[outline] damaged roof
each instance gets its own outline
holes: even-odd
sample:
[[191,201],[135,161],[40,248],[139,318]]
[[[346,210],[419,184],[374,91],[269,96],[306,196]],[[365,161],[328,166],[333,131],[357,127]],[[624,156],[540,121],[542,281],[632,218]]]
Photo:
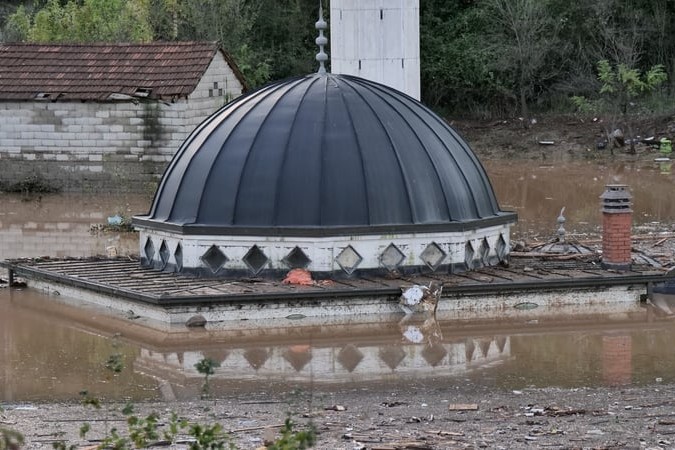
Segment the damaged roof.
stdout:
[[0,100],[81,100],[102,101],[134,97],[138,98],[167,99],[184,98],[193,92],[217,52],[220,51],[238,79],[245,86],[243,77],[230,57],[213,42],[157,42],[145,44],[120,44],[104,43],[82,44],[48,44],[0,43]]

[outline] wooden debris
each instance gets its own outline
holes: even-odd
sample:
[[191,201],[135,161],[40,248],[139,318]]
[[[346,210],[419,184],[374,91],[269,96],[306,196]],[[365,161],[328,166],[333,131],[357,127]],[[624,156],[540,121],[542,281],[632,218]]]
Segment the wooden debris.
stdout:
[[664,237],[652,245],[652,247],[656,247],[661,245],[665,242],[671,238],[669,237]]
[[575,415],[587,414],[585,409],[569,409],[563,410],[555,408],[545,408],[545,415],[555,417]]
[[268,425],[252,427],[244,428],[229,430],[228,433],[236,433],[254,431],[270,429],[275,428],[280,428],[284,426],[284,424],[276,424],[274,425]]
[[455,432],[439,430],[429,430],[424,432],[426,432],[426,433],[439,436],[462,437],[463,437],[465,433],[459,432]]
[[478,404],[463,404],[459,403],[461,404],[449,404],[448,406],[448,410],[453,411],[477,411],[479,408]]
[[510,257],[537,258],[557,260],[561,260],[559,261],[578,259],[576,260],[591,259],[597,257],[597,255],[593,253],[583,254],[562,254],[535,252],[511,252]]

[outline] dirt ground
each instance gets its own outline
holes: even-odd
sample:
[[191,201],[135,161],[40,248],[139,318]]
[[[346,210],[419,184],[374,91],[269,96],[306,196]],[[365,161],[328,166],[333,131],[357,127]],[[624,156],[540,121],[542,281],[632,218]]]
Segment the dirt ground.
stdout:
[[623,146],[613,145],[607,142],[607,130],[616,129],[603,118],[581,118],[573,116],[545,116],[535,118],[534,122],[527,128],[520,119],[501,120],[486,122],[463,120],[449,120],[450,124],[463,136],[481,159],[539,159],[546,160],[552,153],[563,154],[565,160],[585,159],[614,160],[625,160],[650,159],[662,156],[658,150],[658,145],[650,145],[644,141],[651,137],[656,144],[663,136],[675,141],[675,117],[668,116],[637,120],[632,126],[636,141],[635,148],[637,154],[630,154],[627,126],[621,127],[625,133]]
[[[159,430],[166,429],[170,412],[203,424],[221,423],[230,433],[238,449],[262,448],[265,441],[278,435],[280,427],[290,411],[299,431],[313,423],[318,432],[316,449],[507,449],[530,448],[587,449],[675,449],[675,386],[656,383],[650,386],[634,387],[564,389],[552,388],[511,391],[471,386],[426,386],[393,392],[386,390],[361,390],[324,392],[298,398],[293,403],[263,394],[204,401],[174,403],[142,403],[135,408],[139,417],[156,410],[160,415]],[[26,438],[25,449],[51,448],[54,441],[64,440],[79,447],[96,445],[110,427],[125,428],[120,410],[123,405],[106,405],[97,412],[79,405],[40,404],[36,405],[8,405],[0,415],[0,425],[22,431]],[[84,440],[79,437],[80,426],[86,421],[93,427]],[[187,439],[178,437],[176,448],[185,448]],[[159,442],[157,446],[166,448],[170,444]]]
[[[578,449],[675,449],[675,385],[665,385],[657,378],[652,385],[571,389],[551,388],[508,391],[493,387],[426,383],[410,387],[389,388],[385,385],[370,389],[322,391],[298,395],[290,402],[287,395],[261,392],[253,395],[225,397],[214,400],[173,403],[141,403],[136,405],[137,416],[143,417],[154,410],[160,415],[160,430],[165,429],[172,411],[190,420],[204,424],[220,423],[231,435],[238,449],[259,448],[275,436],[289,413],[300,430],[312,423],[318,431],[316,449],[507,449],[530,448]],[[637,144],[637,155],[628,154],[626,147],[614,149],[614,155],[606,148],[598,148],[605,138],[603,121],[559,118],[538,118],[537,123],[526,129],[518,119],[485,123],[464,121],[451,123],[469,142],[480,158],[546,159],[552,147],[574,159],[634,159],[660,157],[658,149],[643,143]],[[0,404],[0,427],[20,431],[25,437],[24,449],[52,448],[53,442],[62,441],[81,447],[96,445],[113,426],[126,430],[120,404],[105,404],[100,411],[77,403]],[[675,119],[671,117],[642,122],[638,128],[639,135],[675,138]],[[90,422],[92,429],[83,440],[78,434],[83,422]],[[188,441],[184,436],[174,448],[186,448]],[[671,255],[675,249],[667,242]]]

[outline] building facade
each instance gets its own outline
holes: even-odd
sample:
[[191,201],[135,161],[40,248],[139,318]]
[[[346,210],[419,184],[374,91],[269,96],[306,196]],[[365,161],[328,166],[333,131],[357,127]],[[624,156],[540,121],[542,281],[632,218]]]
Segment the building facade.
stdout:
[[331,38],[330,55],[332,73],[354,75],[387,85],[405,93],[418,100],[421,96],[420,77],[419,13],[419,0],[331,0],[330,5]]
[[152,191],[164,169],[189,133],[208,116],[241,93],[245,86],[243,78],[230,58],[213,43],[185,42],[124,45],[118,44],[68,45],[0,44],[0,188],[24,182],[39,182],[65,190]]

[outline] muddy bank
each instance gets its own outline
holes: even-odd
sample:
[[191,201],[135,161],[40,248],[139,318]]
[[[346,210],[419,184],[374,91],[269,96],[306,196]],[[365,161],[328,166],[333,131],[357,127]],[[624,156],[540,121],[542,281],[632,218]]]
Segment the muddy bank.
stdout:
[[[230,432],[239,449],[258,448],[278,431],[288,413],[292,414],[299,430],[313,422],[318,432],[316,449],[337,449],[566,448],[639,448],[666,449],[675,446],[675,386],[655,383],[642,387],[631,387],[564,389],[554,388],[507,391],[496,388],[467,385],[439,386],[429,383],[425,385],[387,388],[386,383],[375,389],[289,393],[272,396],[263,392],[245,397],[226,397],[213,400],[176,403],[144,403],[135,405],[139,417],[154,411],[160,414],[160,429],[165,428],[172,410],[192,421],[211,424],[217,422]],[[54,441],[62,440],[80,446],[94,445],[105,436],[106,427],[126,428],[121,414],[122,404],[109,404],[97,411],[74,404],[32,404],[28,405],[5,405],[0,415],[0,425],[21,431],[26,437],[26,448],[51,448]],[[92,424],[86,439],[78,437],[83,422]]]
[[[651,160],[661,156],[657,142],[660,138],[665,137],[672,140],[675,136],[675,118],[670,116],[645,117],[634,121],[633,126],[636,141],[635,154],[631,154],[628,136],[622,141],[623,145],[611,145],[607,140],[607,130],[618,127],[627,130],[625,126],[613,125],[602,117],[584,118],[571,115],[550,115],[536,117],[535,123],[526,128],[523,122],[517,118],[493,121],[450,120],[449,122],[466,140],[481,160],[528,160],[553,161],[578,161],[590,160],[607,162],[614,161],[628,161]],[[648,138],[653,138],[652,146],[645,142]]]

